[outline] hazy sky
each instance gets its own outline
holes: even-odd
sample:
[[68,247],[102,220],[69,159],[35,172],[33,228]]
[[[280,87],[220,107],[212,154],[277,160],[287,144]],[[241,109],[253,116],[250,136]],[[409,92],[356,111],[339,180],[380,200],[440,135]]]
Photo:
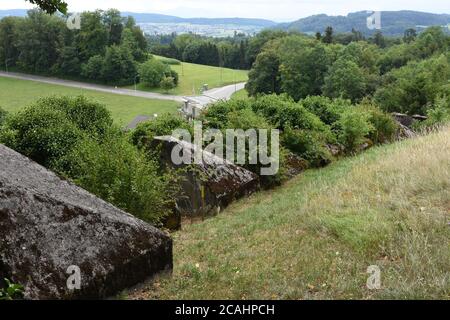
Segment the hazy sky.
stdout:
[[[440,13],[450,13],[450,0],[430,0],[426,1],[412,0],[373,0],[369,1],[363,0],[245,0],[66,0],[69,4],[70,11],[81,11],[86,10],[116,8],[122,11],[160,13],[185,17],[243,17],[264,18],[279,21],[288,21],[315,14],[324,13],[332,15],[346,14],[350,12],[365,10],[413,10]],[[22,0],[0,0],[0,9],[28,8],[33,7]]]

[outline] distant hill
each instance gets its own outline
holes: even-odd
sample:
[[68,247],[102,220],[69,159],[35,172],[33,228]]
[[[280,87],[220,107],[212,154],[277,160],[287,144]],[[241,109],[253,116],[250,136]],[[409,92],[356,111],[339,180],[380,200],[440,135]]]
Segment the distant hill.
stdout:
[[[245,26],[273,27],[278,23],[268,20],[262,19],[240,18],[183,18],[175,16],[165,15],[161,14],[145,13],[122,12],[122,16],[133,16],[136,20],[137,23],[185,23],[207,25],[216,25],[231,24]],[[28,10],[22,9],[14,9],[12,10],[0,10],[0,18],[7,16],[26,16]]]
[[[293,22],[278,24],[272,21],[263,19],[237,18],[184,18],[162,14],[144,13],[122,12],[122,15],[126,16],[130,15],[134,17],[138,23],[154,23],[158,24],[171,23],[186,23],[200,25],[225,25],[254,26],[262,28],[279,28],[279,29],[300,31],[306,33],[315,33],[318,31],[323,32],[327,26],[332,26],[336,32],[351,32],[352,28],[356,29],[366,35],[372,34],[376,31],[367,29],[367,19],[371,14],[366,11],[359,11],[361,12],[350,13],[346,16],[331,16],[324,14],[315,15],[300,19]],[[419,31],[429,26],[447,26],[450,22],[450,14],[437,14],[405,10],[403,11],[381,11],[381,17],[382,31],[384,35],[389,35],[393,36],[402,35],[407,28],[414,28]],[[23,9],[14,9],[12,10],[0,10],[0,18],[7,16],[25,16],[27,11]]]
[[272,21],[263,19],[239,18],[182,18],[174,16],[158,14],[147,13],[143,13],[123,12],[122,15],[126,16],[130,15],[134,17],[138,23],[186,23],[207,25],[230,24],[250,26],[254,26],[271,27],[276,25],[276,23]]
[[[367,27],[367,19],[371,14],[366,11],[359,11],[361,12],[350,13],[346,16],[331,16],[324,14],[314,15],[289,23],[285,23],[277,25],[279,29],[300,31],[306,33],[310,33],[323,32],[327,26],[332,26],[336,32],[351,32],[352,28],[356,29],[366,35],[372,34],[377,30],[369,30]],[[381,11],[381,30],[384,35],[389,35],[394,36],[403,35],[404,31],[409,28],[414,28],[419,31],[429,26],[447,26],[450,22],[450,14],[437,14],[413,11]]]

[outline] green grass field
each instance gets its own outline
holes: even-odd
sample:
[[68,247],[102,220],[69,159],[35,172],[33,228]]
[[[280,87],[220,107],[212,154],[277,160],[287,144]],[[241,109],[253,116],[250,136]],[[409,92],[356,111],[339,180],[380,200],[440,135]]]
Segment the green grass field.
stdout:
[[180,104],[176,102],[160,100],[154,100],[136,97],[104,93],[88,90],[84,90],[57,85],[48,84],[30,81],[0,77],[0,106],[10,112],[15,112],[29,105],[38,99],[42,97],[53,95],[84,95],[97,101],[103,104],[110,110],[115,121],[121,125],[127,125],[136,115],[150,115],[176,111]]
[[[147,288],[130,294],[128,298],[166,299],[450,299],[450,127],[440,132],[410,140],[374,148],[356,157],[344,159],[322,169],[308,171],[278,189],[259,193],[235,203],[218,216],[197,224],[185,225],[183,230],[174,234],[174,271],[172,277],[162,276]],[[381,289],[369,290],[366,286],[368,277],[367,268],[374,265],[381,269]]]
[[236,92],[232,95],[232,99],[247,99],[249,97],[248,93],[246,89],[241,89],[243,90],[240,90]]
[[[203,84],[208,84],[209,88],[210,89],[238,82],[244,82],[248,80],[248,71],[242,70],[237,70],[187,63],[182,62],[180,65],[171,65],[171,68],[177,72],[180,78],[178,87],[170,91],[170,94],[179,95],[198,95]],[[136,89],[140,90],[163,93],[165,92],[159,88],[147,88],[139,83]],[[127,88],[131,88],[134,86],[130,86]],[[161,57],[155,56],[157,58]]]

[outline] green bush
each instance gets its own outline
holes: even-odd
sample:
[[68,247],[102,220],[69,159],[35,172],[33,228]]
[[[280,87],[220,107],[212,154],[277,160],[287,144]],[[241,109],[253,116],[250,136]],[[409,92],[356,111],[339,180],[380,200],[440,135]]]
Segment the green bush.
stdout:
[[176,87],[173,77],[166,77],[166,76],[161,80],[160,85],[161,89],[162,89],[167,93],[172,89]]
[[358,150],[358,149],[363,143],[367,142],[367,137],[374,129],[373,125],[370,123],[369,119],[370,115],[359,111],[353,108],[349,108],[342,115],[341,119],[337,122],[337,126],[339,131],[338,137],[339,141],[345,148],[347,153],[352,153]]
[[37,103],[9,117],[5,124],[4,130],[1,131],[0,141],[9,147],[41,164],[46,167],[59,172],[62,170],[60,160],[72,151],[77,142],[84,136],[82,131],[72,122],[67,117],[61,110],[57,110],[51,107]]
[[329,164],[332,160],[332,156],[325,146],[325,138],[323,137],[317,132],[306,130],[293,130],[287,127],[282,136],[282,144],[292,152],[308,162],[308,165],[314,167],[321,167]]
[[339,120],[343,111],[347,108],[351,107],[351,101],[338,98],[339,99],[331,99],[327,97],[323,96],[310,96],[300,101],[301,105],[305,107],[309,111],[317,116],[326,124],[331,126]]
[[0,128],[2,125],[6,120],[7,115],[8,115],[7,111],[6,111],[0,107]]
[[147,149],[152,141],[154,137],[159,136],[171,135],[174,130],[178,129],[182,129],[191,130],[191,125],[183,118],[177,115],[169,114],[163,114],[155,119],[139,124],[136,128],[131,134],[131,140],[132,144],[136,146],[140,149]]
[[99,103],[82,96],[73,97],[63,96],[54,96],[41,99],[36,104],[40,106],[46,106],[56,110],[62,111],[68,118],[71,121],[80,129],[92,136],[101,138],[112,125],[114,123],[110,113],[105,106]]
[[139,72],[140,82],[144,84],[145,86],[150,87],[159,87],[161,82],[164,77],[170,77],[174,78],[174,83],[177,84],[178,82],[178,74],[174,71],[170,69],[170,66],[157,59],[154,58],[150,59],[139,67]]
[[169,173],[161,173],[157,162],[152,160],[145,154],[132,145],[124,134],[118,129],[111,129],[101,143],[91,139],[85,139],[80,141],[69,156],[71,160],[71,169],[67,174],[80,186],[92,193],[143,220],[156,224],[169,214],[174,205],[175,194],[178,190],[173,176]]
[[230,113],[241,110],[250,108],[250,102],[246,99],[233,99],[229,101],[220,101],[215,103],[207,108],[202,115],[201,120],[203,121],[204,125],[210,128],[223,129],[227,127],[228,119]]
[[[255,129],[259,140],[260,138],[259,133],[260,135],[259,129],[266,129],[268,133],[268,142],[266,154],[270,156],[275,156],[270,154],[272,142],[270,135],[272,127],[266,120],[264,117],[255,113],[249,108],[236,108],[227,115],[227,120],[222,129],[232,129],[236,130],[239,129],[245,131],[251,129]],[[258,143],[255,150],[250,150],[250,144],[246,143],[245,150],[240,150],[246,153],[245,163],[243,167],[259,176],[260,176],[260,182],[262,187],[267,188],[279,185],[285,179],[286,167],[286,153],[283,149],[279,150],[279,171],[274,176],[265,176],[261,175],[261,170],[264,166],[258,161],[258,164],[250,164],[250,155],[255,151],[258,155],[264,146],[263,146]],[[235,148],[235,159],[237,158],[238,146],[236,143]],[[226,138],[225,131],[224,133],[224,139]],[[224,146],[227,141],[224,141]]]
[[331,131],[328,126],[321,121],[319,117],[307,110],[304,106],[299,103],[295,103],[292,99],[284,95],[279,96],[275,95],[267,95],[254,99],[250,100],[253,111],[265,117],[270,124],[281,130],[288,128],[319,131],[325,133],[329,139],[332,139]]
[[369,133],[368,138],[375,144],[379,144],[391,141],[393,140],[398,129],[398,125],[391,115],[384,112],[380,109],[374,105],[367,101],[363,101],[356,109],[358,111],[362,113],[368,114],[368,120],[374,129]]
[[450,96],[441,96],[436,99],[435,105],[427,110],[427,115],[428,119],[420,124],[421,127],[432,127],[444,124],[450,122]]

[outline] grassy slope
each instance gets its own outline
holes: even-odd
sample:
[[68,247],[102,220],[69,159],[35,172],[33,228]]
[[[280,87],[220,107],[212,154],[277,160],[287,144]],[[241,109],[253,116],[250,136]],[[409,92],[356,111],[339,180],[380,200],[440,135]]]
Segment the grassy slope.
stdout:
[[[199,94],[199,90],[203,84],[208,84],[210,89],[238,82],[245,82],[248,78],[248,72],[244,70],[236,70],[195,64],[187,63],[183,63],[179,65],[171,65],[171,68],[177,72],[180,78],[178,87],[170,91],[170,94],[181,95],[195,95]],[[162,89],[156,88],[147,88],[142,85],[136,86],[140,90],[164,93]],[[192,92],[194,88],[196,92]]]
[[4,78],[0,77],[0,106],[8,111],[14,112],[32,103],[41,97],[52,95],[77,95],[82,94],[106,105],[111,112],[114,119],[121,125],[129,123],[136,115],[148,115],[159,114],[167,112],[175,112],[179,105],[177,102],[157,100],[153,100],[142,98],[112,94],[98,92],[90,90],[84,90],[56,85],[47,84],[23,80]]
[[[221,215],[199,224],[190,225],[174,235],[174,251],[175,267],[172,279],[162,277],[151,287],[131,297],[158,298],[258,299],[381,298],[450,298],[450,127],[439,133],[372,149],[362,155],[340,161],[324,169],[308,171],[277,190],[257,194],[234,204]],[[382,289],[377,291],[366,290],[367,268],[371,265],[378,265],[381,269]]]

